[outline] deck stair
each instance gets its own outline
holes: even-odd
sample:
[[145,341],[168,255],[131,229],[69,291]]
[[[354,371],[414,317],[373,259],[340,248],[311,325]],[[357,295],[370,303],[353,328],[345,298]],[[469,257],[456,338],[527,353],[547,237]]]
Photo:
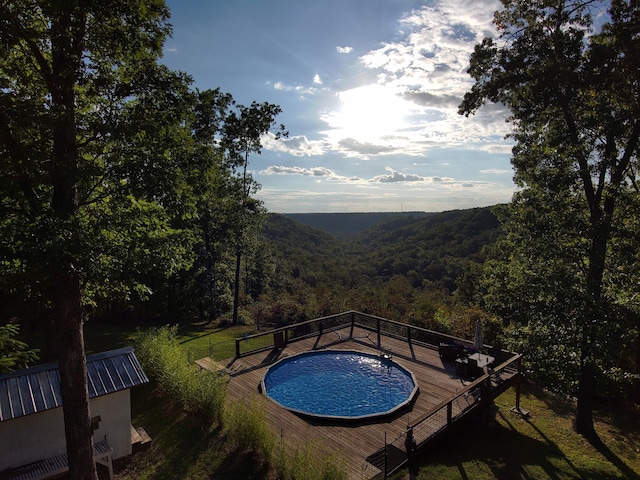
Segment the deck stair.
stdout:
[[152,439],[142,427],[135,427],[131,424],[131,436],[132,454],[147,448],[151,445]]
[[[13,480],[42,480],[62,475],[69,470],[67,454],[64,453],[23,466],[6,473],[8,475],[1,477]],[[108,472],[108,478],[113,480],[112,454],[113,450],[105,439],[94,444],[94,458],[97,463],[105,466]]]

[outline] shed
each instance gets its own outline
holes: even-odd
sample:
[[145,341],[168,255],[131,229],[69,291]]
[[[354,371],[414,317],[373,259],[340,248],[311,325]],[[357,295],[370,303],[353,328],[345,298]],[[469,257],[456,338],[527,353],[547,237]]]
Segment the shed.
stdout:
[[[0,478],[5,473],[9,473],[9,478],[42,478],[67,470],[66,445],[58,364],[51,363],[0,375]],[[111,460],[132,454],[130,388],[149,382],[131,347],[87,356],[87,373],[90,408],[94,430],[94,449],[96,461],[108,465],[111,474]],[[21,476],[25,468],[30,472],[28,476]],[[43,470],[39,476],[33,474],[36,469]]]

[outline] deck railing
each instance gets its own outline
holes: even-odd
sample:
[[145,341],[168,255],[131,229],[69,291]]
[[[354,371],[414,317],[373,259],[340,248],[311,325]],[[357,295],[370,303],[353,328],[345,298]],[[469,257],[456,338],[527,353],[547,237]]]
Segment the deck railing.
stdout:
[[[367,461],[375,466],[381,471],[384,478],[405,466],[407,462],[407,458],[392,465],[387,464],[388,452],[393,446],[397,450],[406,451],[406,444],[407,432],[411,429],[415,442],[416,450],[425,449],[430,444],[437,440],[441,434],[468,415],[479,412],[489,414],[492,401],[512,385],[518,385],[521,376],[522,360],[522,354],[516,354],[494,369],[477,379],[459,392],[453,397],[443,402],[432,410],[424,417],[408,426],[407,431],[390,440],[385,439],[385,444],[379,451],[368,457]],[[516,408],[520,409],[518,395],[516,401]]]
[[236,358],[263,350],[283,346],[290,342],[319,335],[348,327],[352,333],[355,327],[359,327],[374,333],[377,347],[384,349],[384,337],[391,338],[437,348],[440,343],[454,343],[469,347],[473,346],[471,341],[416,326],[403,323],[355,311],[349,311],[337,314],[301,322],[271,330],[241,337],[236,339]]

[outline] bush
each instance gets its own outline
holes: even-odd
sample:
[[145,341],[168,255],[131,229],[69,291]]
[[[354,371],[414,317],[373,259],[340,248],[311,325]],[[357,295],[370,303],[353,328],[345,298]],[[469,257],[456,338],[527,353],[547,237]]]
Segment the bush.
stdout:
[[283,439],[279,439],[269,427],[264,411],[254,402],[250,404],[242,403],[230,405],[225,408],[224,423],[229,441],[239,449],[257,451],[266,458],[280,480],[343,480],[348,477],[343,466],[335,456],[328,453],[326,449],[315,443],[308,443],[296,448],[291,448]]
[[282,440],[280,445],[274,449],[271,460],[274,469],[277,473],[278,477],[284,480],[344,480],[348,477],[343,464],[335,455],[331,454],[321,445],[315,442],[307,443],[296,449],[290,449]]
[[268,457],[271,453],[273,442],[273,437],[268,425],[264,411],[254,403],[248,405],[244,403],[227,404],[224,415],[224,425],[230,442],[238,448],[242,450],[250,450],[263,452]]
[[226,382],[224,377],[217,373],[200,370],[188,361],[186,352],[181,349],[176,338],[176,327],[165,326],[159,329],[154,329],[143,335],[137,343],[136,348],[137,355],[144,370],[157,381],[161,389],[174,400],[178,402],[189,412],[202,416],[203,420],[207,422],[221,421],[223,414],[226,389]]

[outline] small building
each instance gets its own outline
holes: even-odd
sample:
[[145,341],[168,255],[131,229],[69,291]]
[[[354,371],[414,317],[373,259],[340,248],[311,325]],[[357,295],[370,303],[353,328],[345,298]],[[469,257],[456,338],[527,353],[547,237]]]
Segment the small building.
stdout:
[[[58,364],[52,363],[0,375],[0,478],[44,478],[68,470]],[[106,465],[112,476],[112,460],[129,455],[132,451],[130,388],[149,382],[131,347],[87,356],[87,373],[90,408],[94,430],[94,451],[96,462]]]

